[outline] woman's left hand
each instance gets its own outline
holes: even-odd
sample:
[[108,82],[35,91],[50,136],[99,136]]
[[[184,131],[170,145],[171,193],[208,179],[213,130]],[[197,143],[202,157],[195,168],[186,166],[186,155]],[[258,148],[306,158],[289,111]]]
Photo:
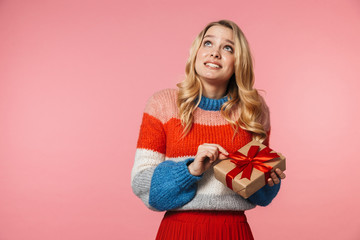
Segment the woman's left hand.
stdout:
[[270,187],[274,186],[274,184],[279,184],[280,182],[279,178],[282,179],[284,179],[286,177],[285,173],[278,168],[276,168],[275,171],[270,174],[270,178],[268,178],[267,182]]

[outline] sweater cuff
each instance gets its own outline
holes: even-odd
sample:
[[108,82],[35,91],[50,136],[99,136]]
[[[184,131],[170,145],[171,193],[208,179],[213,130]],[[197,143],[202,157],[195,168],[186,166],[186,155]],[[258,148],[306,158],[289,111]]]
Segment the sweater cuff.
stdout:
[[193,184],[194,184],[202,178],[203,174],[199,176],[195,176],[190,173],[188,169],[188,165],[195,160],[193,159],[195,158],[189,158],[184,161],[180,162],[174,166],[172,173],[178,185],[179,186],[184,189],[186,189],[191,188]]
[[251,196],[247,199],[251,202],[257,205],[264,206],[266,206],[270,204],[275,197],[279,191],[281,183],[281,179],[280,178],[280,183],[275,185],[271,187],[267,184],[256,192]]

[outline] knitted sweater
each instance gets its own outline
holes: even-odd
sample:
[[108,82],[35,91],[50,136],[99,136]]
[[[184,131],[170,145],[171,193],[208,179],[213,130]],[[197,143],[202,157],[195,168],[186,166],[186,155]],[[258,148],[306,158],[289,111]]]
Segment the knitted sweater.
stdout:
[[[135,156],[135,160],[131,175],[131,180],[133,191],[150,209],[158,211],[171,210],[244,210],[252,209],[257,205],[265,206],[269,204],[279,191],[280,183],[270,188],[267,184],[246,200],[215,179],[212,166],[200,176],[194,176],[189,173],[188,166],[194,159],[198,146],[204,143],[215,143],[220,145],[230,152],[236,151],[253,139],[250,132],[240,129],[240,133],[233,138],[233,130],[231,126],[220,114],[220,109],[223,103],[227,101],[226,97],[219,99],[212,99],[202,96],[200,104],[194,112],[194,123],[190,132],[185,138],[181,139],[182,130],[181,123],[176,102],[178,90],[174,89],[167,89],[156,93],[148,100],[143,117]],[[264,121],[264,125],[268,125],[269,121]]]

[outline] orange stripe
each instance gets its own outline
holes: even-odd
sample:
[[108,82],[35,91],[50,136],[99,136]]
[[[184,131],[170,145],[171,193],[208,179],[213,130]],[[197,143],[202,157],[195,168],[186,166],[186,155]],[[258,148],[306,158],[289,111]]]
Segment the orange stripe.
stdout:
[[137,144],[137,148],[140,148],[152,150],[161,153],[165,154],[165,140],[166,138],[164,129],[163,125],[160,120],[159,120],[152,116],[146,113],[143,114],[142,125],[141,123],[139,138]]
[[182,129],[180,120],[175,118],[171,119],[165,124],[163,125],[160,120],[146,113],[144,113],[137,145],[137,148],[149,149],[161,153],[166,154],[166,156],[170,158],[174,157],[195,156],[197,152],[198,146],[204,143],[212,143],[219,144],[229,152],[233,152],[238,150],[252,140],[251,133],[242,129],[239,130],[240,133],[233,138],[233,130],[230,125],[210,126],[198,124],[193,124],[193,127],[189,134],[183,139],[181,139]]
[[226,125],[216,126],[209,126],[198,124],[194,124],[192,129],[188,135],[183,139],[181,139],[182,130],[181,123],[179,119],[170,119],[164,126],[166,133],[166,156],[172,158],[170,157],[192,156],[196,155],[198,146],[204,143],[215,143],[220,145],[228,151],[231,152],[236,151],[246,144],[252,140],[252,134],[242,129],[239,130],[241,134],[237,134],[233,141],[233,130],[230,124]]

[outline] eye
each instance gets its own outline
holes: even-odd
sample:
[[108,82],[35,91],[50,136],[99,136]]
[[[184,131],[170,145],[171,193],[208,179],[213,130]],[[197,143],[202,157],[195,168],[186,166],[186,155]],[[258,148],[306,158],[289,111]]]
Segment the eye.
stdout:
[[230,52],[233,53],[233,48],[231,46],[227,45],[224,47],[225,50]]
[[209,41],[205,41],[204,44],[204,46],[211,46],[211,42]]

